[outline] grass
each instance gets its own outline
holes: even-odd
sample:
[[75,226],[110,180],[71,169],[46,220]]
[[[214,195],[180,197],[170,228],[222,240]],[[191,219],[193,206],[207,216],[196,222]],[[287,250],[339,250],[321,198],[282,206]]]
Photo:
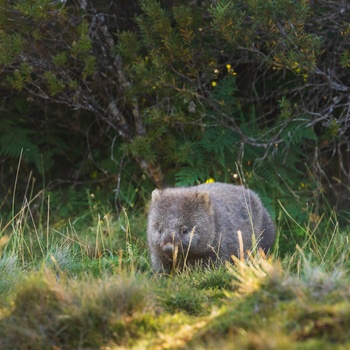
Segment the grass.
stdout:
[[305,232],[306,241],[281,259],[277,251],[269,259],[256,253],[244,262],[237,260],[234,264],[206,270],[195,268],[166,277],[153,275],[150,267],[145,235],[145,214],[129,219],[126,214],[118,219],[109,214],[90,213],[94,220],[84,227],[69,221],[64,224],[51,223],[47,218],[42,224],[31,212],[30,205],[24,205],[12,220],[0,226],[0,349],[208,349],[212,348],[231,349],[350,349],[350,263],[349,232],[339,230],[335,217],[321,218],[323,225],[301,227]]

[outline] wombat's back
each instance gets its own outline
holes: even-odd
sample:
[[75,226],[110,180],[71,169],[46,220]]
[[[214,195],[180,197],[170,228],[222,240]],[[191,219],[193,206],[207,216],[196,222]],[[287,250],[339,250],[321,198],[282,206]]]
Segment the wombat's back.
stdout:
[[222,254],[230,256],[234,253],[237,257],[241,248],[237,231],[241,231],[244,246],[243,249],[245,251],[252,248],[252,237],[254,234],[254,238],[259,247],[263,249],[266,254],[272,247],[275,240],[275,231],[273,223],[270,216],[266,210],[257,194],[243,186],[239,186],[222,183],[212,183],[192,187],[193,190],[207,191],[210,195],[210,201],[213,209],[216,222],[216,231],[217,235],[221,235],[221,246]]

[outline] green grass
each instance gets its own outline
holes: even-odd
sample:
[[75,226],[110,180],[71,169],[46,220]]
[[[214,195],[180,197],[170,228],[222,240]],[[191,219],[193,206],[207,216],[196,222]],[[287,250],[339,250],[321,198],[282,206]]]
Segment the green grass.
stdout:
[[109,214],[90,213],[95,219],[86,226],[72,222],[39,223],[28,207],[0,228],[0,349],[223,349],[350,349],[350,263],[349,232],[339,230],[335,217],[321,218],[322,225],[302,227],[307,238],[302,246],[298,246],[282,259],[277,251],[268,259],[256,253],[247,261],[211,269],[195,268],[166,277],[153,275],[150,267],[145,235],[146,219],[144,214],[129,218],[126,214],[118,219]]

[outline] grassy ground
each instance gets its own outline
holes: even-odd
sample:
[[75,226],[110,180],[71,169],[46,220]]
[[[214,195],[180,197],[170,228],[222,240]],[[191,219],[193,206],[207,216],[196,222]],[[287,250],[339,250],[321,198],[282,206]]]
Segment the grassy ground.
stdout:
[[350,284],[349,231],[340,232],[335,220],[330,220],[323,235],[309,227],[304,229],[307,239],[304,245],[296,247],[281,260],[277,247],[273,257],[268,259],[255,253],[246,261],[215,269],[183,271],[167,277],[154,276],[149,265],[149,258],[145,241],[145,216],[141,215],[129,220],[126,214],[118,220],[110,216],[94,213],[94,220],[87,225],[81,224],[84,220],[51,224],[49,220],[37,224],[30,211],[24,208],[11,220],[0,225],[0,349],[222,349],[350,349]]

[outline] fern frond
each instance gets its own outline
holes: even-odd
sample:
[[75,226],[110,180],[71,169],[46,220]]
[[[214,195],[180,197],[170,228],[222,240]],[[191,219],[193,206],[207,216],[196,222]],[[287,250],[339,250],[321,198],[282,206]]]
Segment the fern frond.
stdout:
[[38,146],[31,140],[32,133],[31,131],[14,125],[13,122],[8,123],[9,128],[4,132],[0,135],[0,156],[15,158],[18,158],[23,150],[23,160],[34,163],[37,168],[40,172],[42,171],[41,158],[41,154]]
[[176,182],[176,186],[188,186],[193,185],[199,182],[204,182],[207,177],[207,173],[202,169],[200,169],[192,167],[186,167],[182,169],[175,175]]
[[305,121],[298,119],[299,120],[294,120],[289,123],[283,130],[280,135],[282,139],[287,143],[285,144],[299,145],[304,140],[310,140],[315,141],[317,140],[317,136],[314,131],[312,127],[306,124],[310,121],[306,118]]

